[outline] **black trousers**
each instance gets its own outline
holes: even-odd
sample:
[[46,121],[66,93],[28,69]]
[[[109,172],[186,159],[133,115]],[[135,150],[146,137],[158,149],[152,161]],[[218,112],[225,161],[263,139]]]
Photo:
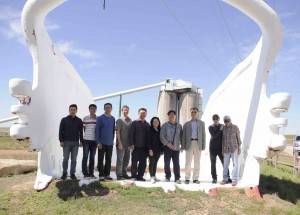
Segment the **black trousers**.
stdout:
[[[209,149],[210,151],[211,169],[211,174],[213,179],[217,179],[216,169],[216,165],[217,157],[218,156],[223,166],[224,164],[224,156],[222,154],[222,148],[211,148]],[[228,172],[228,177],[229,175],[229,170]]]
[[[110,175],[111,166],[111,162],[113,147],[113,145],[102,145],[102,149],[98,149],[98,166],[97,166],[99,173],[99,177],[108,176]],[[105,158],[105,167],[103,163],[104,161],[104,156]]]
[[155,177],[157,168],[157,164],[160,157],[160,155],[156,155],[152,156],[149,156],[149,169],[150,175],[151,177]]
[[135,147],[132,153],[132,157],[131,172],[131,176],[134,178],[138,179],[142,179],[144,175],[146,167],[147,157],[147,151],[145,148],[141,148]]

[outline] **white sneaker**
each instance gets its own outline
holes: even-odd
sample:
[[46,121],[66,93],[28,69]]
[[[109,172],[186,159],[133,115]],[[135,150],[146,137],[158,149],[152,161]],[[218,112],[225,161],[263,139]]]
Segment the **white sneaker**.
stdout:
[[155,177],[151,177],[150,181],[153,185],[156,181],[155,180]]
[[100,176],[99,179],[99,181],[105,181],[105,180],[104,176]]
[[154,179],[155,177],[155,182],[160,182],[159,178],[158,180],[156,176],[155,175]]

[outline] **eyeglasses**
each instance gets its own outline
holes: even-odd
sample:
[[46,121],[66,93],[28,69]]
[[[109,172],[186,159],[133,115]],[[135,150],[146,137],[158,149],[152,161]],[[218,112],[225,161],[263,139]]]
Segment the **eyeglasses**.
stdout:
[[213,120],[219,120],[219,118],[213,118]]

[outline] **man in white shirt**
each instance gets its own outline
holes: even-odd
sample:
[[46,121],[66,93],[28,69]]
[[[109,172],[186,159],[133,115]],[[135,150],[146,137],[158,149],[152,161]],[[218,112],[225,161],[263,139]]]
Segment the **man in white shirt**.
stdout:
[[[83,120],[84,135],[83,138],[83,150],[82,167],[82,171],[85,178],[88,177],[95,177],[94,174],[95,155],[97,147],[97,145],[95,139],[95,132],[97,116],[96,115],[97,107],[94,103],[89,105],[89,110],[90,114],[89,115],[84,117]],[[89,166],[87,170],[87,161],[89,157]]]
[[191,120],[185,123],[183,127],[182,149],[187,151],[186,152],[186,156],[185,175],[185,183],[189,185],[191,174],[191,164],[193,158],[194,160],[193,183],[199,184],[200,182],[199,180],[200,166],[201,150],[205,150],[206,138],[205,127],[205,123],[202,121],[198,119],[198,108],[194,107],[190,109],[191,115]]

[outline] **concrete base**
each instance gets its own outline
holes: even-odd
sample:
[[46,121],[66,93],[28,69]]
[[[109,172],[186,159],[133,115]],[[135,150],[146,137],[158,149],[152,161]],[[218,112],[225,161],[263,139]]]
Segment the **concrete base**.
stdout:
[[[119,183],[123,186],[135,186],[151,188],[154,187],[160,187],[166,192],[174,192],[177,188],[188,191],[199,191],[204,192],[211,196],[216,196],[218,190],[229,190],[244,189],[247,196],[257,198],[255,199],[260,199],[261,197],[259,193],[258,187],[245,187],[240,183],[237,184],[234,188],[231,184],[221,185],[221,178],[216,184],[212,184],[211,181],[206,180],[204,181],[200,181],[200,184],[193,184],[191,180],[189,184],[184,183],[184,173],[181,174],[181,179],[182,177],[181,184],[177,184],[174,182],[174,178],[171,178],[171,182],[165,182],[165,173],[157,173],[156,176],[160,181],[155,183],[154,184],[150,182],[150,176],[147,172],[144,177],[147,180],[144,182],[140,181],[128,180],[124,180],[118,181],[114,175],[110,175],[114,179],[113,182]],[[83,178],[83,175],[76,174],[79,180],[79,184],[80,186],[89,184],[96,181],[99,181],[98,177],[94,178],[95,179],[89,178]]]

